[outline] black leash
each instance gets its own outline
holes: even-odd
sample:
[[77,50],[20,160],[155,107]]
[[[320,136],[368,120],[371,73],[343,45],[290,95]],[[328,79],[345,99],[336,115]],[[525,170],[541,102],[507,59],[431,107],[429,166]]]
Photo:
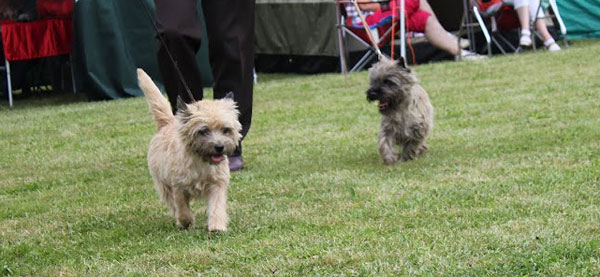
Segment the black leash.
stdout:
[[168,55],[179,77],[191,99],[195,102],[196,101],[184,77],[180,69],[179,68],[177,63],[173,57],[167,45],[159,31],[155,21],[154,21],[151,13],[149,9],[145,3],[144,0],[139,0],[145,11],[154,28],[159,39],[161,43]]

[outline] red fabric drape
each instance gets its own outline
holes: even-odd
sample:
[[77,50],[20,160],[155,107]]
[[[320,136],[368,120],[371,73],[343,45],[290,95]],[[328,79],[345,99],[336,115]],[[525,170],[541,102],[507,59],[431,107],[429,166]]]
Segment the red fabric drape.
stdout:
[[27,22],[0,21],[2,36],[2,41],[6,58],[10,61],[31,59],[59,55],[71,53],[72,36],[73,30],[71,17],[73,12],[74,7],[73,0],[38,0],[36,3],[36,10],[38,14],[38,20]]
[[68,19],[48,19],[29,22],[10,23],[2,25],[2,41],[6,58],[10,61],[38,58],[71,53],[72,31],[72,21],[69,17]]
[[74,4],[73,0],[36,0],[36,8],[39,18],[44,18],[65,17],[69,17],[73,14]]

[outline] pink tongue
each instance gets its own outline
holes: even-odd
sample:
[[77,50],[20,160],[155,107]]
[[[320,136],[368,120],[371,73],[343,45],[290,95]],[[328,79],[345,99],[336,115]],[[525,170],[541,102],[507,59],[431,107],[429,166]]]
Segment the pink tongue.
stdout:
[[213,162],[217,163],[222,161],[223,159],[223,155],[211,155],[211,157],[210,157]]
[[389,105],[386,103],[380,103],[379,106],[381,108],[387,107]]

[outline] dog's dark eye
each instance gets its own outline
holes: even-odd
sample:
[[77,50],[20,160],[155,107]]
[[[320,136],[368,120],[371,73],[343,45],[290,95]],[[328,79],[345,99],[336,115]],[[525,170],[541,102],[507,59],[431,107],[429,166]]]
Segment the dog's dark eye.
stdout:
[[385,85],[389,86],[393,86],[394,84],[395,83],[390,80],[386,79],[383,81]]
[[204,128],[200,129],[197,132],[197,134],[201,136],[205,136],[208,135],[208,129]]
[[228,135],[232,133],[232,132],[231,128],[223,128],[222,130],[223,134],[224,134]]

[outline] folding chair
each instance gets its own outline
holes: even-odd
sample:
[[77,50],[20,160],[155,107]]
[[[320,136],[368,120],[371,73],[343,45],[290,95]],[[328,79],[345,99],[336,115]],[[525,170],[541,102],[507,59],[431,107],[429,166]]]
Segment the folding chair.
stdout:
[[[558,25],[558,29],[557,32],[565,47],[569,47],[567,40],[567,30],[563,20],[559,12],[558,7],[555,0],[541,0],[536,13],[537,14],[540,10],[544,12],[544,17],[538,17],[537,20],[542,20],[551,19],[554,26]],[[533,35],[534,33],[539,39],[543,38],[536,32],[532,32]],[[534,28],[535,20],[533,25],[532,23],[532,29],[536,29]],[[536,46],[534,42],[533,46],[535,51]]]
[[[506,54],[507,52],[499,41],[501,41],[513,52],[517,52],[521,49],[518,45],[514,45],[499,31],[502,29],[512,29],[520,28],[518,22],[518,18],[511,4],[503,2],[496,9],[487,9],[484,3],[480,0],[471,1],[467,0],[463,0],[466,12],[465,13],[459,34],[466,30],[471,43],[474,45],[474,33],[471,28],[475,26],[479,27],[485,38],[488,53],[491,57],[492,51],[492,44],[496,46],[501,53]],[[554,14],[560,26],[561,33],[566,45],[566,29],[563,24],[557,9],[555,0],[549,0]],[[535,30],[535,20],[543,20],[549,16],[547,14],[545,17],[533,19],[530,25],[532,35],[535,35],[541,39],[541,37]],[[541,0],[538,9],[544,9]],[[536,44],[533,42],[533,49],[535,50]]]
[[[350,4],[351,2],[347,0],[336,0],[338,43],[340,54],[341,71],[344,73],[348,72],[348,58],[346,37],[351,37],[356,40],[359,44],[365,47],[367,51],[349,71],[352,72],[358,71],[362,69],[377,56],[377,49],[373,46],[367,33],[363,26],[357,26],[352,24],[351,19],[347,16],[344,4]],[[395,31],[400,31],[400,22],[392,22],[392,17],[390,14],[389,18],[384,18],[369,28],[376,45],[380,48],[385,46],[392,38],[392,26],[394,26]]]
[[491,10],[487,10],[483,3],[479,0],[472,1],[468,0],[463,0],[464,11],[463,22],[460,27],[458,36],[460,37],[465,28],[472,47],[475,47],[474,28],[478,27],[483,34],[485,39],[488,56],[492,56],[492,45],[495,45],[501,53],[506,54],[507,52],[499,41],[501,41],[514,52],[518,52],[518,46],[513,45],[500,31],[500,25],[503,25],[503,29],[518,28],[518,19],[511,4],[503,2],[498,8]]

